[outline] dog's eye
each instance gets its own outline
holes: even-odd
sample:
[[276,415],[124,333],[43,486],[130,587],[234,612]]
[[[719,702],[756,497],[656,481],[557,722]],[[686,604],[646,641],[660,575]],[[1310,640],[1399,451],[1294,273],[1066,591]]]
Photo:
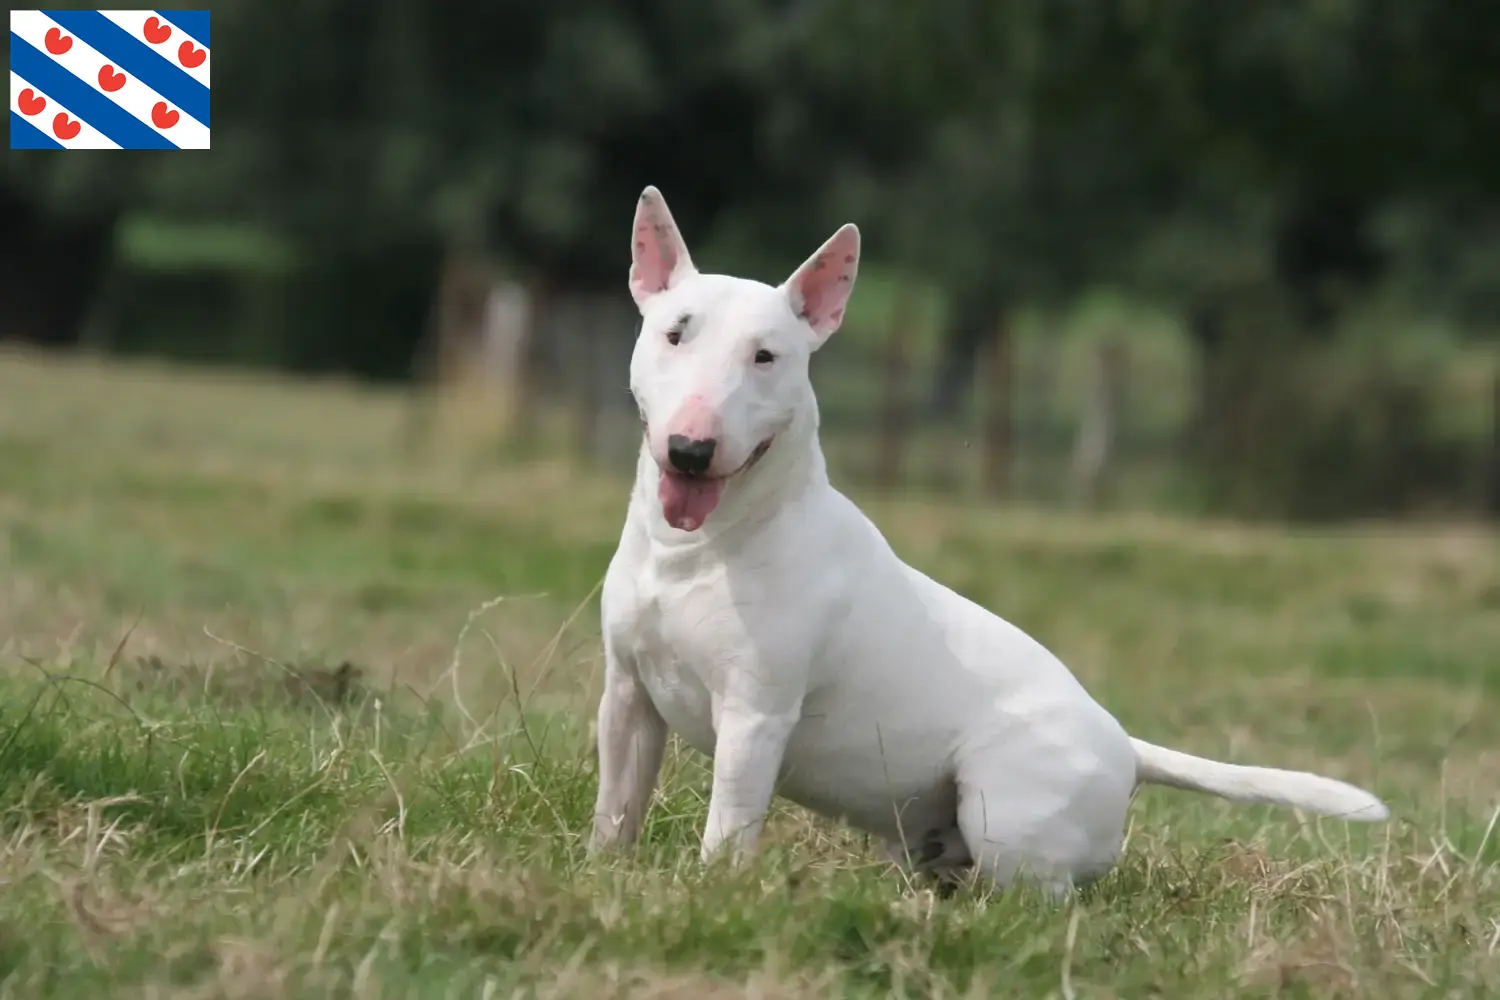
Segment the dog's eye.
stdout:
[[772,363],[775,359],[775,355],[771,352],[767,350],[761,349],[756,352],[754,359],[755,364],[760,365],[767,365]]
[[675,346],[679,344],[684,330],[693,319],[692,313],[684,312],[678,316],[676,320],[666,332],[666,338],[669,344]]

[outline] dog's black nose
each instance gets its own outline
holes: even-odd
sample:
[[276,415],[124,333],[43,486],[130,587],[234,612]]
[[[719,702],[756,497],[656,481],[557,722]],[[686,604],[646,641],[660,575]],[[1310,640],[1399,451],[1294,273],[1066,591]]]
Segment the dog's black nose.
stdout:
[[715,439],[691,440],[682,435],[670,435],[668,441],[668,458],[673,467],[686,474],[701,474],[708,471],[717,445]]

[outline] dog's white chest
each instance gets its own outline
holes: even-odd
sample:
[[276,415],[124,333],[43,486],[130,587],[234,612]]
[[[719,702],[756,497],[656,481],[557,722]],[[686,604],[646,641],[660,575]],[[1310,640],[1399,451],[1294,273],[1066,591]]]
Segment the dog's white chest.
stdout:
[[724,693],[728,673],[736,667],[737,652],[748,646],[725,583],[711,575],[688,583],[665,578],[649,560],[637,567],[637,575],[628,585],[618,588],[611,610],[613,639],[622,655],[635,665],[636,673],[662,718],[692,747],[706,753],[713,753],[717,707]]

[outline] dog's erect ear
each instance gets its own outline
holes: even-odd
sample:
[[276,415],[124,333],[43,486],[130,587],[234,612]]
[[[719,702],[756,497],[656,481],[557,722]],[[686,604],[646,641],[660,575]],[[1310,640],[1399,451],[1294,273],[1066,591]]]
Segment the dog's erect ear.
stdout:
[[860,233],[854,224],[845,224],[784,283],[783,287],[791,302],[793,312],[808,323],[815,336],[814,350],[819,347],[840,327],[857,276],[860,248]]
[[632,263],[629,279],[631,294],[643,312],[649,300],[696,272],[676,224],[661,193],[653,186],[648,186],[639,198],[632,231]]

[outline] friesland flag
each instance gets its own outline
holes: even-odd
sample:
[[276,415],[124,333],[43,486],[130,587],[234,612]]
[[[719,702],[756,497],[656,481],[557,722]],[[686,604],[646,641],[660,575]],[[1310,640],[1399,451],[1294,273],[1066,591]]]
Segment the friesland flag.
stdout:
[[34,10],[10,12],[10,149],[210,149],[210,12],[206,10]]

